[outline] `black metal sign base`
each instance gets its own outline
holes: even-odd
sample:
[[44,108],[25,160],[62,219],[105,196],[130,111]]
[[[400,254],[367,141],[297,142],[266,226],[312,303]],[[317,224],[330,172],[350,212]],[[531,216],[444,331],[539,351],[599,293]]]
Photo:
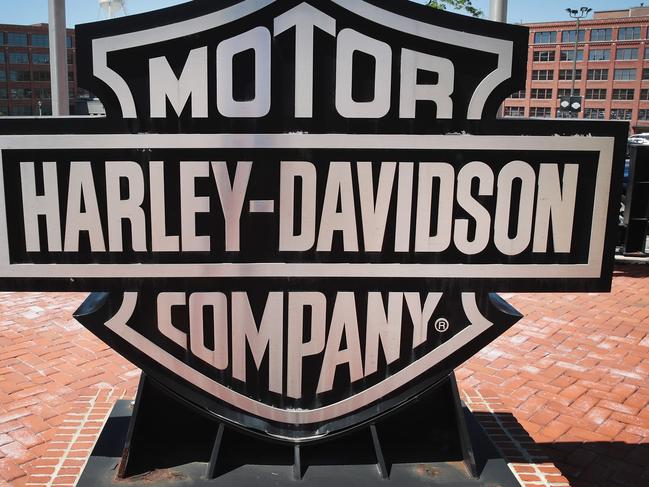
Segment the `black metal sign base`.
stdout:
[[129,485],[255,486],[260,485],[283,486],[301,484],[311,486],[352,485],[374,486],[389,483],[402,487],[432,485],[475,486],[499,485],[503,487],[519,485],[506,464],[468,409],[461,404],[453,374],[436,388],[423,394],[394,413],[350,434],[327,441],[294,445],[271,441],[249,435],[197,412],[195,408],[180,401],[153,380],[143,376],[135,403],[120,400],[113,410],[78,484],[82,487]]

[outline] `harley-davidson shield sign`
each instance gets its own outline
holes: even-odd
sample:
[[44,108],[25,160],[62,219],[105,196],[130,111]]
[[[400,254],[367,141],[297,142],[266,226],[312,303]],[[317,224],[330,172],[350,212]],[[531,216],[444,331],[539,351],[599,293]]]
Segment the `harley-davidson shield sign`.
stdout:
[[170,389],[226,420],[257,432],[291,440],[312,439],[351,428],[394,408],[431,386],[521,317],[491,291],[602,291],[610,288],[626,124],[612,122],[495,120],[496,109],[507,95],[524,87],[528,29],[439,12],[404,0],[246,0],[238,2],[197,1],[144,15],[77,27],[80,84],[100,96],[109,114],[105,120],[0,120],[0,273],[3,288],[112,291],[93,294],[76,315],[85,326]]

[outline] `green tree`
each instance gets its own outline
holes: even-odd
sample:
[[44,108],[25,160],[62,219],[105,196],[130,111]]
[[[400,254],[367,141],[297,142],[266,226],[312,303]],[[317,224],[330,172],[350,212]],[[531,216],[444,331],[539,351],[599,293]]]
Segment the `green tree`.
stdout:
[[481,10],[472,5],[472,0],[429,0],[427,3],[428,6],[439,9],[444,10],[449,6],[457,10],[463,10],[475,17],[480,17],[484,14]]

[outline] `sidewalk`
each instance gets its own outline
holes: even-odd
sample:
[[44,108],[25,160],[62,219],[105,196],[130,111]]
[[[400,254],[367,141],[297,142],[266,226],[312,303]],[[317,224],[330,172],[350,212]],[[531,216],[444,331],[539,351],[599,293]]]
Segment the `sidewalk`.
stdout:
[[[649,266],[628,265],[617,267],[612,294],[509,294],[503,296],[526,316],[505,335],[479,353],[457,371],[464,399],[508,458],[524,485],[635,487],[649,486]],[[78,325],[70,316],[85,296],[81,294],[47,293],[0,293],[0,485],[74,485],[110,407],[116,399],[134,397],[139,371]]]

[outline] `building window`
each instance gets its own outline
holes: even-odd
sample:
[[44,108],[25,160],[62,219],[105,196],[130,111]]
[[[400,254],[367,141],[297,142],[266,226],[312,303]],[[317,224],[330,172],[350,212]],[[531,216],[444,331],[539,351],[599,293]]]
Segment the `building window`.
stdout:
[[68,51],[67,54],[67,64],[70,65],[74,64],[74,51]]
[[6,100],[7,98],[7,89],[5,88],[0,88],[0,99]]
[[31,39],[31,45],[37,47],[49,47],[49,36],[46,34],[32,34]]
[[68,36],[66,38],[66,47],[69,49],[74,48],[74,42],[72,37]]
[[30,99],[32,98],[32,90],[28,88],[13,88],[10,90],[11,94],[11,99],[15,100]]
[[636,69],[614,69],[614,80],[623,81],[628,81],[636,79]]
[[[560,53],[560,61],[574,61],[574,54],[575,54],[574,50],[562,50]],[[584,57],[584,53],[583,50],[578,50],[577,53],[577,61],[583,61]]]
[[601,29],[591,29],[591,41],[610,41],[612,38],[612,28],[605,28]]
[[589,119],[598,119],[603,120],[605,117],[605,109],[603,108],[585,108],[584,111],[584,118]]
[[29,64],[29,62],[28,53],[22,52],[10,52],[9,55],[9,63],[12,64]]
[[552,91],[554,91],[550,88],[535,88],[531,89],[531,98],[534,99],[552,99]]
[[634,98],[635,90],[633,89],[613,89],[612,95],[612,99],[615,100],[633,100]]
[[93,95],[88,91],[82,88],[78,88],[77,94],[78,98],[83,99],[89,99],[93,98]]
[[534,51],[533,54],[533,61],[540,62],[550,62],[555,60],[555,51]]
[[49,88],[37,88],[36,91],[36,97],[39,99],[51,99],[51,89]]
[[5,45],[5,34],[4,32],[0,32],[0,45]]
[[640,109],[638,113],[638,120],[647,121],[649,121],[649,110],[645,109]]
[[27,39],[27,33],[19,33],[9,32],[7,35],[7,45],[12,46],[28,46]]
[[570,119],[574,119],[578,118],[578,114],[577,112],[562,110],[558,108],[556,113],[556,117],[559,118]]
[[551,107],[531,107],[530,110],[530,117],[544,118],[548,118],[551,117]]
[[35,64],[49,64],[50,61],[49,54],[43,53],[33,53],[32,56],[32,63]]
[[546,31],[544,32],[536,32],[534,35],[534,44],[556,43],[557,33],[556,31]]
[[632,118],[632,110],[630,109],[621,109],[617,108],[619,109],[611,109],[610,114],[610,119],[613,120],[631,120]]
[[[569,96],[573,96],[571,88],[559,88],[558,91],[557,98],[560,99],[563,97]],[[575,88],[574,92],[574,96],[580,96],[580,90],[579,88]]]
[[0,105],[0,116],[7,116],[8,114],[8,107],[5,105]]
[[649,46],[645,47],[644,55],[644,59],[649,59]]
[[525,109],[524,107],[505,107],[503,113],[504,117],[524,117],[524,113]]
[[589,69],[587,73],[587,79],[590,80],[608,80],[608,69]]
[[10,110],[11,115],[16,116],[28,116],[32,115],[32,108],[30,105],[24,106],[15,106],[15,105],[11,107],[11,112]]
[[0,81],[6,81],[7,79],[6,75],[6,71],[4,69],[0,69]]
[[40,82],[49,82],[50,80],[50,71],[34,71],[33,74],[33,81]]
[[553,80],[554,76],[554,71],[552,70],[533,70],[532,73],[532,80]]
[[618,29],[618,40],[635,40],[640,39],[640,27],[625,27]]
[[586,96],[585,94],[586,99],[595,100],[605,100],[607,95],[607,90],[605,89],[587,89],[586,92]]
[[644,68],[642,72],[642,80],[649,80],[649,69],[645,68]]
[[[565,43],[569,42],[574,43],[576,39],[576,30],[566,30],[568,31],[563,31],[562,34],[561,39],[563,43]],[[584,42],[585,38],[585,31],[581,29],[579,31],[579,42]]]
[[13,81],[29,81],[31,80],[30,73],[29,71],[21,70],[11,70],[10,73],[10,80]]
[[46,116],[52,115],[52,109],[51,104],[47,104],[43,103],[40,108],[41,114],[42,115],[48,115]]
[[616,52],[616,60],[634,60],[638,59],[638,48],[618,48]]
[[512,93],[509,97],[509,98],[520,99],[524,99],[526,96],[526,91],[524,90],[519,90],[518,92]]
[[[573,73],[573,69],[560,69],[559,71],[559,75],[558,79],[561,80],[572,80]],[[581,69],[577,69],[575,72],[575,79],[577,80],[581,80]]]
[[4,52],[0,52],[0,64],[5,64],[6,61],[5,54]]
[[610,60],[610,49],[591,49],[589,52],[589,60],[592,61],[605,61]]
[[74,72],[72,71],[68,71],[68,81],[70,82],[74,82]]
[[640,94],[640,100],[643,101],[649,101],[649,89],[641,89]]

